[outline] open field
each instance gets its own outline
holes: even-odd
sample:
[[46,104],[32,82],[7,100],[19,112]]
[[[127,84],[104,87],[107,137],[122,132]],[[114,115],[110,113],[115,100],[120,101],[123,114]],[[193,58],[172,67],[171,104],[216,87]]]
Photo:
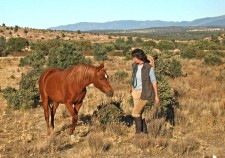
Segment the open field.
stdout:
[[[197,157],[212,157],[213,154],[220,158],[225,157],[225,82],[218,79],[225,76],[225,70],[224,65],[210,67],[202,64],[202,61],[194,59],[190,60],[179,59],[183,65],[183,75],[179,77],[169,81],[174,90],[178,92],[178,97],[180,106],[175,109],[175,126],[171,127],[161,119],[151,120],[151,110],[147,120],[149,131],[149,135],[134,136],[134,125],[129,126],[121,125],[112,125],[103,131],[97,124],[89,122],[98,105],[102,103],[108,103],[111,101],[101,92],[92,86],[88,86],[88,91],[82,107],[79,113],[79,120],[74,133],[75,141],[71,141],[67,133],[67,129],[71,122],[71,118],[67,112],[64,105],[60,105],[56,113],[55,126],[55,130],[51,136],[46,136],[46,127],[43,112],[41,105],[34,109],[22,110],[16,110],[7,107],[7,103],[0,92],[0,157],[8,158],[15,157],[21,158],[34,157],[97,157]],[[9,86],[17,88],[21,77],[21,72],[26,72],[28,68],[18,67],[19,62],[19,58],[15,57],[0,58],[0,86],[1,90]],[[130,96],[129,77],[121,82],[112,79],[112,85],[115,91],[115,95],[111,100],[117,101],[122,99],[120,104],[126,115],[131,114],[132,106],[129,102]],[[105,61],[105,66],[110,77],[121,68],[130,75],[131,65],[131,61],[127,61],[122,58],[114,57],[110,57],[110,60]],[[93,62],[94,65],[98,65],[98,62]]]

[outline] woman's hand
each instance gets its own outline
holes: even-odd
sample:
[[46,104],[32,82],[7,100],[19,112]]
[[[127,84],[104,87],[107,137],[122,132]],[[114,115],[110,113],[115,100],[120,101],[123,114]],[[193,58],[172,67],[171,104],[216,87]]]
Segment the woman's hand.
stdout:
[[155,103],[157,106],[160,102],[158,96],[155,96]]

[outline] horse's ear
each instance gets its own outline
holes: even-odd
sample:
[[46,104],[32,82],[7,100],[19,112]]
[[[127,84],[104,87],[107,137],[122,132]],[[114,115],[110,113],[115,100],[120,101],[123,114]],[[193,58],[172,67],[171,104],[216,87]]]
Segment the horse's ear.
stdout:
[[101,63],[100,66],[97,67],[97,69],[98,71],[102,69],[103,67],[104,69],[104,63]]

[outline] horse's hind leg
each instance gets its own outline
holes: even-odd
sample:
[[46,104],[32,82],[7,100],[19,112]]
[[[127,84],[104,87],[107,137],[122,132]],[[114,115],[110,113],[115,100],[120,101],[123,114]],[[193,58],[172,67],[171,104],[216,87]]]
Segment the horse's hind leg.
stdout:
[[51,126],[53,130],[54,128],[54,118],[56,111],[57,107],[58,109],[59,103],[54,101],[53,102],[53,107],[51,109]]
[[45,119],[47,126],[47,133],[49,136],[51,132],[50,132],[49,117],[49,109],[48,96],[43,95],[41,94],[42,101],[44,112]]

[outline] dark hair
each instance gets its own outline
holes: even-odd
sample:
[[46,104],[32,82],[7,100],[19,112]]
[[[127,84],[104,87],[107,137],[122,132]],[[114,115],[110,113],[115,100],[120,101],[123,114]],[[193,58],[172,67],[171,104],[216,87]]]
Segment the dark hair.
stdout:
[[134,58],[135,57],[140,60],[144,62],[148,62],[149,64],[149,60],[147,59],[147,55],[145,53],[142,49],[134,49],[131,54],[132,57]]

